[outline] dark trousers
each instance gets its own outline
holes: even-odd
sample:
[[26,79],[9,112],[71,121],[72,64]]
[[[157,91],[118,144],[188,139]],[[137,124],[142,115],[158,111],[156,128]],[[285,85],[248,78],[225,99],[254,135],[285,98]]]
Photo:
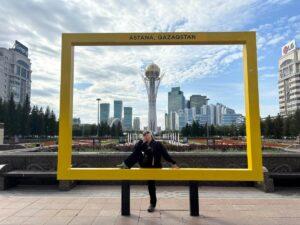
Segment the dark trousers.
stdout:
[[149,180],[148,183],[148,189],[150,197],[150,204],[155,207],[156,205],[157,200],[156,195],[156,190],[155,181],[153,180]]

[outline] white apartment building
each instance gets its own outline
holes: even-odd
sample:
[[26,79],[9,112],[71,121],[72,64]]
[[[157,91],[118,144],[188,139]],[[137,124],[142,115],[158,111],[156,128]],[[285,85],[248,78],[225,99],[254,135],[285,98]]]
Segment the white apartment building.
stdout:
[[280,113],[283,117],[295,113],[296,109],[300,108],[300,48],[296,47],[295,39],[282,47],[282,55],[279,60],[279,78],[278,82],[279,94],[279,103]]
[[13,47],[9,49],[3,48],[0,47],[0,98],[5,101],[8,101],[11,95],[13,94],[15,102],[21,104],[25,101],[27,94],[30,98],[31,92],[31,63],[28,57],[28,48],[16,40]]

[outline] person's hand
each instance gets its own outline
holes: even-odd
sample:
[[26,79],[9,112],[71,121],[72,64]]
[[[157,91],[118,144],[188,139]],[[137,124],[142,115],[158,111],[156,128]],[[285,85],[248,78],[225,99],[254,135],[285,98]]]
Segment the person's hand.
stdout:
[[174,169],[179,169],[179,166],[177,164],[173,164],[172,167]]

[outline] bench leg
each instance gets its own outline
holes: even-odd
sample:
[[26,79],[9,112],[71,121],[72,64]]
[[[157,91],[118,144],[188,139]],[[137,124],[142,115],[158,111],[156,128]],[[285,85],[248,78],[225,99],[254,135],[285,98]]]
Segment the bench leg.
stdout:
[[64,191],[68,191],[72,189],[76,184],[75,181],[69,180],[59,180],[59,190]]
[[17,180],[15,178],[11,178],[3,176],[0,176],[0,190],[4,190],[8,189],[17,185]]
[[1,175],[0,180],[0,190],[6,190],[7,189],[9,185],[8,184],[8,179],[6,177],[2,177]]
[[261,182],[257,182],[256,181],[255,186],[258,188],[267,193],[271,193],[275,191],[274,185],[274,181],[273,178],[270,177],[268,172],[264,172],[264,180]]
[[198,186],[198,182],[196,181],[190,181],[189,185],[189,189],[190,205],[190,215],[193,216],[199,216],[199,203]]
[[130,214],[130,182],[128,181],[122,181],[121,200],[121,214],[124,216],[129,216]]

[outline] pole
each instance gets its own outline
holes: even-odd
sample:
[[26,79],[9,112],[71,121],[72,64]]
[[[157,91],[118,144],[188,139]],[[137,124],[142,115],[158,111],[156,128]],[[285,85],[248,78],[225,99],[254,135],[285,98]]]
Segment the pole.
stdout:
[[198,181],[190,181],[189,184],[189,188],[190,206],[190,215],[193,216],[199,216],[199,202],[198,185]]
[[130,182],[128,181],[122,181],[121,194],[121,214],[124,216],[129,216],[130,214]]
[[98,98],[96,100],[98,104],[97,113],[97,137],[99,137],[99,103],[101,100],[102,99]]

